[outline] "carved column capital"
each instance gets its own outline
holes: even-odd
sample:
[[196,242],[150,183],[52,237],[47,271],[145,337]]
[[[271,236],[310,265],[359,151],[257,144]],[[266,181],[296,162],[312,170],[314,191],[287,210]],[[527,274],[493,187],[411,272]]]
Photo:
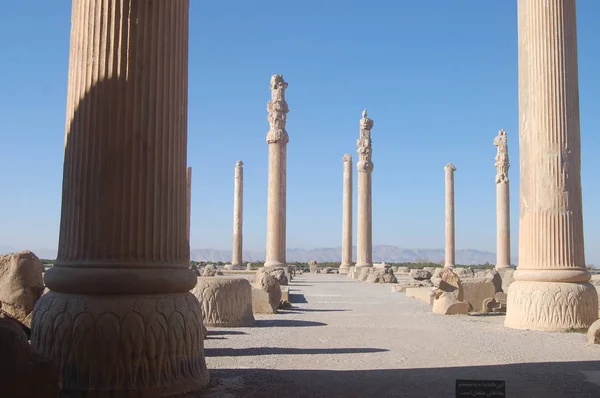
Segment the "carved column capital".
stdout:
[[373,120],[367,117],[367,110],[365,109],[362,114],[362,118],[360,120],[360,135],[357,141],[357,150],[359,158],[357,164],[357,170],[360,172],[372,172],[374,168],[374,165],[372,161],[372,151],[371,130],[373,126]]
[[289,141],[289,137],[285,128],[286,126],[286,120],[289,109],[287,102],[285,100],[285,90],[288,86],[288,83],[284,81],[283,76],[279,74],[276,74],[271,77],[270,85],[271,93],[271,100],[267,103],[268,119],[270,128],[267,134],[266,140],[268,144],[277,143],[287,144]]
[[444,170],[447,171],[451,171],[453,172],[457,170],[455,166],[451,163],[447,163],[449,164],[445,165]]
[[495,180],[496,183],[509,183],[508,172],[510,166],[507,145],[507,136],[505,130],[500,130],[498,134],[494,139],[494,144],[497,148],[497,154],[495,158],[495,162],[494,166],[497,168],[497,172]]

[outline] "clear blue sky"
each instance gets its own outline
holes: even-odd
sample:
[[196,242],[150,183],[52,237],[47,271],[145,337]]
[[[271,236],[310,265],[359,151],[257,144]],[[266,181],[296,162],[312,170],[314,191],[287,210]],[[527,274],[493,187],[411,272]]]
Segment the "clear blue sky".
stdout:
[[[231,249],[234,164],[240,158],[245,164],[244,249],[264,250],[266,229],[267,159],[267,111],[270,75],[281,72],[288,83],[288,219],[287,226],[288,248],[339,247],[341,239],[342,155],[350,152],[356,161],[356,142],[362,108],[368,108],[373,122],[373,243],[410,248],[442,248],[444,243],[444,165],[449,162],[456,164],[456,247],[495,251],[495,177],[493,139],[499,129],[507,129],[511,156],[513,254],[518,253],[518,143],[516,1],[446,0],[403,1],[246,1],[236,0],[208,1],[192,0],[190,21],[189,122],[188,163],[193,167],[192,248]],[[60,209],[70,17],[70,1],[29,0],[3,3],[0,30],[0,187],[0,247],[40,249],[57,247]],[[587,263],[600,263],[600,184],[598,179],[600,138],[600,24],[600,1],[580,0],[578,4],[579,53],[584,213]]]

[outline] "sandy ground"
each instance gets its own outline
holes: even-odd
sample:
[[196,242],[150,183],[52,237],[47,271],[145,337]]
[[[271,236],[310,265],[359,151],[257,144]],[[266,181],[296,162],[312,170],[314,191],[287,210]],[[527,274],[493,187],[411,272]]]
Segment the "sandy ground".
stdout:
[[295,308],[276,315],[256,316],[257,326],[252,328],[211,328],[205,344],[206,361],[211,373],[211,384],[205,395],[211,397],[454,397],[456,379],[505,380],[507,397],[578,397],[600,397],[600,346],[587,346],[585,335],[578,333],[545,333],[508,329],[503,326],[504,316],[444,316],[432,314],[429,306],[401,293],[392,293],[390,285],[376,285],[354,281],[338,275],[305,274],[294,279],[290,287],[291,300]]

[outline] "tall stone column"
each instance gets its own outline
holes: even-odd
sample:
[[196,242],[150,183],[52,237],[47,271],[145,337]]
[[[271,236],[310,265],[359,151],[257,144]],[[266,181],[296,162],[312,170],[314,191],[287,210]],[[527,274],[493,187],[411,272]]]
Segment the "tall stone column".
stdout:
[[[187,173],[186,178],[187,176],[186,207],[186,238],[189,249],[188,253],[191,251],[191,239],[190,241],[191,235],[191,198],[192,176],[192,168],[187,166]],[[188,263],[190,262],[190,257],[188,254]]]
[[509,286],[505,325],[512,328],[542,330],[557,330],[588,328],[598,317],[598,298],[585,265],[580,168],[580,133],[575,0],[519,0],[518,5],[519,66],[520,174],[520,203],[519,264],[514,274],[515,282]]
[[455,267],[455,217],[454,194],[454,174],[456,167],[450,163],[444,167],[445,173],[445,267]]
[[352,264],[352,190],[352,154],[345,154],[343,157],[343,205],[342,232],[342,244],[341,263],[339,269],[340,274],[347,274]]
[[365,109],[362,114],[362,118],[360,121],[360,136],[357,143],[359,159],[357,163],[358,179],[357,222],[357,258],[356,267],[372,267],[372,205],[371,178],[374,165],[372,161],[372,151],[371,130],[373,126],[373,120],[367,117],[367,110]]
[[65,153],[58,257],[55,266],[45,274],[45,283],[50,290],[36,303],[32,323],[32,344],[35,350],[52,358],[61,368],[65,395],[81,397],[111,396],[116,398],[136,396],[169,397],[185,393],[194,394],[209,382],[203,351],[202,314],[199,302],[189,291],[196,284],[196,276],[189,268],[189,245],[187,241],[186,178],[189,1],[73,0],[66,121]]
[[233,232],[232,263],[232,269],[243,269],[242,247],[243,243],[243,163],[240,159],[236,164],[235,169],[234,198]]
[[495,269],[511,268],[510,251],[510,212],[509,181],[508,172],[510,167],[507,145],[507,138],[505,130],[501,130],[494,140],[494,144],[497,148],[497,154],[495,160],[495,165],[497,172],[495,180],[496,184],[496,199],[497,221],[497,256]]
[[288,86],[281,74],[276,74],[271,77],[270,86],[272,99],[267,103],[268,117],[270,128],[266,140],[269,148],[267,230],[266,260],[264,266],[269,267],[282,266],[286,265],[286,167],[287,145],[290,139],[286,130],[286,116],[289,111],[288,105],[285,99],[285,90]]

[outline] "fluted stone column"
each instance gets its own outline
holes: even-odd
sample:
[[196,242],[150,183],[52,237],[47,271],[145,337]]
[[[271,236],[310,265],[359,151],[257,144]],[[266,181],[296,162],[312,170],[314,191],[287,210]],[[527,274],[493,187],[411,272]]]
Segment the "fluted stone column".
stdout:
[[266,140],[269,148],[268,195],[266,253],[265,267],[284,266],[286,262],[286,167],[287,145],[290,139],[286,130],[286,116],[289,111],[288,105],[285,99],[285,90],[289,84],[284,80],[282,75],[276,74],[271,77],[270,88],[272,97],[267,106],[270,128]]
[[32,344],[35,350],[52,358],[61,368],[64,394],[79,397],[111,396],[116,397],[169,397],[184,393],[196,394],[209,381],[203,353],[202,314],[199,302],[189,291],[196,284],[196,276],[189,268],[189,245],[187,241],[186,176],[189,1],[73,0],[62,202],[58,257],[55,265],[45,275],[45,283],[50,290],[36,304],[32,324]]
[[455,267],[455,217],[454,194],[454,174],[456,167],[450,163],[444,167],[445,173],[445,267]]
[[371,130],[373,126],[373,120],[367,117],[367,111],[365,108],[360,121],[360,136],[357,143],[359,159],[357,163],[358,179],[357,222],[357,258],[356,267],[372,267],[372,206],[371,177],[374,166],[372,159],[372,151]]
[[342,232],[342,244],[341,263],[339,269],[340,274],[347,274],[352,264],[352,183],[352,154],[345,154],[343,157],[343,205]]
[[495,180],[496,186],[497,233],[497,256],[495,268],[498,270],[511,267],[510,252],[510,212],[509,181],[508,172],[510,167],[507,145],[507,138],[505,130],[501,130],[494,140],[494,144],[497,148],[497,154],[495,160],[495,165],[497,172]]
[[519,60],[520,186],[519,263],[508,292],[506,326],[519,329],[558,330],[588,328],[598,317],[598,298],[585,265],[580,170],[580,139],[576,20],[575,0],[520,0],[518,4]]
[[191,198],[192,176],[192,168],[187,166],[187,173],[186,177],[187,181],[186,202],[186,238],[189,249],[188,254],[188,264],[190,261],[189,251],[191,251],[191,239],[190,241],[191,235]]
[[243,240],[243,163],[240,159],[236,164],[235,169],[234,198],[233,234],[232,261],[231,268],[236,269],[244,269],[242,254]]

